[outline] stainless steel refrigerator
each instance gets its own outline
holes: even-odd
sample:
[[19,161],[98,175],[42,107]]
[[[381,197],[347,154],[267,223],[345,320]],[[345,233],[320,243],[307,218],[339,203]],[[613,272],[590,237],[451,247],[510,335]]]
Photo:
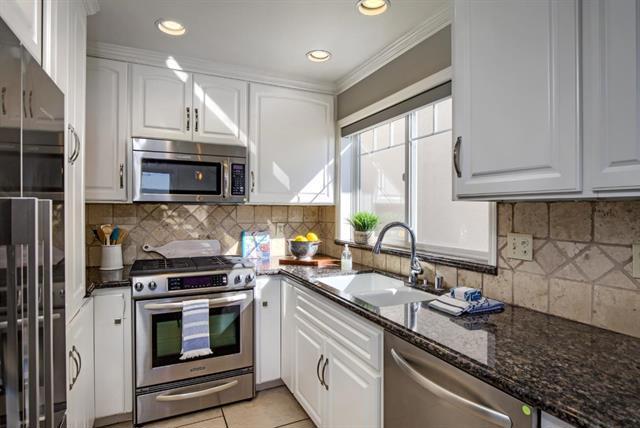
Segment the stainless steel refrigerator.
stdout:
[[0,427],[18,428],[57,427],[63,424],[66,407],[66,383],[64,285],[64,96],[35,60],[31,57],[5,23],[0,18]]

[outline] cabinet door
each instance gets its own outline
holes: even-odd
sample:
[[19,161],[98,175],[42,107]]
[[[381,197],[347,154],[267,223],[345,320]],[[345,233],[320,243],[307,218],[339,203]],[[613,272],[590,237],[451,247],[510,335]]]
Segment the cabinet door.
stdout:
[[254,203],[289,203],[322,204],[333,203],[334,171],[334,143],[335,137],[334,100],[332,96],[266,85],[252,84],[250,88],[250,201]]
[[132,136],[167,139],[191,140],[194,120],[192,108],[192,75],[183,71],[140,65],[132,65]]
[[584,129],[586,170],[590,177],[591,185],[595,192],[640,189],[640,129],[637,124],[640,113],[640,3],[635,0],[608,1],[604,0],[588,0],[583,3],[584,59]]
[[23,125],[25,129],[33,130],[54,131],[58,131],[64,129],[64,104],[60,102],[61,99],[59,90],[50,84],[50,78],[36,61],[31,61],[26,64],[26,74],[23,80],[25,92],[24,95],[24,112],[26,116]]
[[93,322],[94,316],[93,299],[88,299],[68,325],[66,333],[67,353],[67,375],[68,381],[67,388],[67,427],[72,428],[81,428],[92,427],[95,417],[94,404],[94,349]]
[[459,143],[460,153],[458,158],[459,172],[455,185],[456,196],[490,199],[507,195],[515,197],[519,195],[570,192],[581,191],[581,147],[579,127],[578,65],[579,27],[579,5],[577,0],[551,0],[529,1],[496,0],[492,1],[455,0],[454,7],[453,61],[454,137]]
[[327,385],[327,396],[325,405],[324,424],[328,427],[347,427],[352,428],[361,427],[372,428],[381,426],[381,376],[370,369],[363,362],[334,341],[329,339],[325,344],[326,358],[328,362],[322,375]]
[[85,178],[86,186],[86,201],[126,201],[127,197],[125,174],[125,167],[127,135],[127,64],[122,62],[95,58],[87,58],[86,131],[86,153],[85,160],[87,173]]
[[311,325],[296,317],[295,322],[294,355],[295,376],[294,377],[294,395],[298,401],[316,425],[317,426],[323,426],[322,416],[325,393],[324,388],[320,382],[318,373],[322,369],[322,365],[324,361],[323,348],[325,339],[321,332]]
[[294,392],[294,354],[295,332],[295,302],[294,287],[286,281],[282,279],[281,284],[281,369],[281,379],[291,392]]
[[42,0],[2,0],[0,3],[0,16],[18,37],[22,43],[33,57],[40,63],[42,50]]
[[[67,320],[72,319],[84,301],[85,291],[85,246],[77,244],[85,241],[84,169],[84,132],[86,53],[86,11],[82,2],[69,2],[68,74],[67,89],[65,96],[65,119],[68,125],[72,126],[75,132],[75,136],[65,126],[65,156],[67,160],[65,174],[65,244],[66,291],[65,295]],[[69,161],[70,157],[75,154],[75,161]]]
[[[21,124],[22,111],[21,94],[21,57],[16,49],[0,49],[0,128],[20,128]],[[18,41],[13,39],[14,46],[18,47]]]
[[197,74],[193,74],[193,105],[194,111],[193,140],[197,142],[231,144],[246,146],[247,138],[248,92],[248,83],[237,80]]
[[127,384],[125,378],[125,360],[131,358],[131,354],[125,352],[124,320],[125,316],[125,291],[115,294],[94,296],[94,334],[101,339],[95,342],[95,386],[96,418],[110,416],[125,413],[125,391],[131,389],[131,384]]
[[259,384],[280,379],[280,345],[280,279],[276,277],[266,277],[258,277],[255,290],[256,310],[256,383]]

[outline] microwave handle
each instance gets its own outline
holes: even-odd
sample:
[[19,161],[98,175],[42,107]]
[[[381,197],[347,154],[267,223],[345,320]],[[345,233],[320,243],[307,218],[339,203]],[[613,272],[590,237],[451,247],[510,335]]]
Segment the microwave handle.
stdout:
[[[238,295],[228,297],[209,299],[209,307],[213,306],[237,302],[245,300],[248,296],[247,294],[243,293]],[[176,302],[174,303],[155,303],[145,304],[144,307],[145,310],[154,310],[177,309],[183,309],[183,302]]]
[[229,168],[228,161],[225,160],[223,163],[223,185],[222,196],[225,200],[229,195]]

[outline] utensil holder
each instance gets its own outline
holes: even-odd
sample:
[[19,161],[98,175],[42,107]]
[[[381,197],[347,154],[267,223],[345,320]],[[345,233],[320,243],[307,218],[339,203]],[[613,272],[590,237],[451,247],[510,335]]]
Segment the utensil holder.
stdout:
[[102,245],[101,250],[101,263],[100,270],[117,270],[123,268],[123,262],[122,247],[120,243],[115,245]]

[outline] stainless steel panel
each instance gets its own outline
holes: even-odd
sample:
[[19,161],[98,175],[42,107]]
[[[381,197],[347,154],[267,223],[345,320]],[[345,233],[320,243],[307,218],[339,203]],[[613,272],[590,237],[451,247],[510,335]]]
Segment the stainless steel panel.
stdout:
[[38,229],[39,239],[42,243],[42,256],[41,260],[42,272],[42,286],[40,291],[42,296],[41,307],[43,322],[40,332],[42,336],[39,343],[42,347],[40,361],[43,379],[43,394],[40,418],[44,418],[44,427],[49,428],[54,428],[54,384],[53,365],[54,361],[53,344],[53,310],[52,291],[53,287],[52,268],[52,204],[50,200],[39,200],[38,205]]
[[158,152],[203,155],[247,158],[247,151],[246,147],[235,145],[199,143],[184,141],[161,140],[153,139],[133,138],[132,145],[134,151]]
[[391,334],[385,332],[384,377],[384,421],[386,427],[421,428],[494,428],[498,427],[529,428],[537,427],[537,411],[519,400],[485,383],[455,367]]
[[[135,339],[135,375],[137,388],[180,380],[198,377],[204,374],[218,373],[253,366],[254,359],[253,344],[253,290],[245,290],[237,292],[220,293],[192,296],[185,296],[161,299],[145,300],[136,300],[135,305],[134,335]],[[197,298],[217,299],[236,296],[239,294],[247,295],[243,301],[226,304],[220,304],[219,307],[240,305],[240,333],[241,337],[240,352],[235,354],[196,360],[189,360],[176,364],[158,367],[152,367],[152,315],[176,312],[181,312],[181,307],[157,310],[144,308],[148,305],[179,303]]]
[[136,424],[142,424],[155,420],[162,419],[217,406],[245,399],[251,399],[254,395],[254,389],[253,372],[242,375],[224,378],[212,381],[174,388],[160,390],[137,396],[135,401],[136,411]]

